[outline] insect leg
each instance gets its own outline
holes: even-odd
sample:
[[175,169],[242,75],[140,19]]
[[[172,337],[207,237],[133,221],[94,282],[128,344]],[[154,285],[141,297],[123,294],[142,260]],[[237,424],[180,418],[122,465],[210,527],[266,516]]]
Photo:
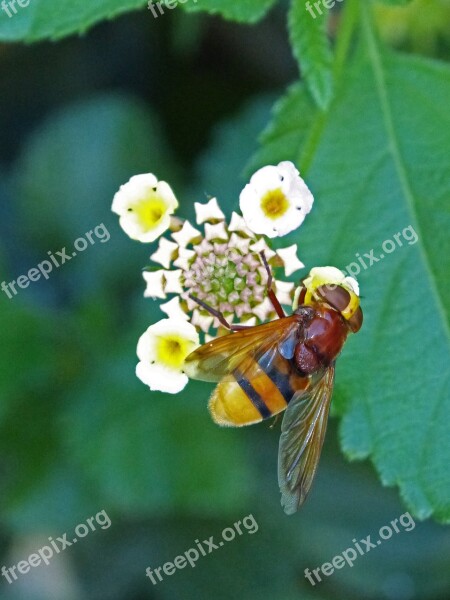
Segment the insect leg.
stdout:
[[203,308],[213,316],[216,317],[223,326],[231,331],[237,331],[242,329],[246,329],[247,327],[243,325],[233,325],[228,323],[228,322],[222,313],[201,300],[190,294],[189,293],[189,297]]
[[267,288],[267,293],[270,300],[279,318],[283,318],[286,316],[283,309],[272,288],[273,278],[271,270],[266,258],[264,251],[261,251],[260,255],[262,259],[263,263],[268,275]]

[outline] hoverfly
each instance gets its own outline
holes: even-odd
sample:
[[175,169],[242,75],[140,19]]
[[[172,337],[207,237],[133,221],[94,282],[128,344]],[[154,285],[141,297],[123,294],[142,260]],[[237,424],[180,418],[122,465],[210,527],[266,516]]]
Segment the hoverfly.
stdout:
[[218,319],[231,333],[218,338],[198,348],[187,357],[184,370],[191,378],[218,383],[209,401],[209,409],[214,421],[221,426],[242,426],[260,422],[286,410],[282,423],[278,457],[278,477],[282,505],[286,514],[294,514],[303,503],[310,489],[318,463],[324,439],[334,382],[335,362],[349,333],[359,331],[363,318],[356,286],[344,283],[343,276],[338,285],[325,276],[312,277],[314,271],[340,272],[333,268],[315,269],[297,290],[296,307],[292,315],[287,317],[272,288],[272,274],[263,252],[261,257],[268,274],[267,294],[279,319],[257,326],[230,325],[222,314],[195,297],[191,298]]

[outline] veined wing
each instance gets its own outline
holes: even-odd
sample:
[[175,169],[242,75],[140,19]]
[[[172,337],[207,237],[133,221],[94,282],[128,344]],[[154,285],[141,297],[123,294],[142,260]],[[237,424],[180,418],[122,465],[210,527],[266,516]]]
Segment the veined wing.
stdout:
[[225,335],[199,347],[186,358],[184,369],[187,375],[191,378],[206,381],[219,381],[224,377],[232,372],[249,356],[261,355],[268,351],[274,349],[287,358],[292,358],[301,325],[301,318],[297,314],[292,316],[280,319]]
[[333,363],[315,383],[311,382],[310,388],[305,392],[300,392],[291,400],[284,416],[279,446],[278,471],[279,486],[282,495],[281,502],[286,514],[294,514],[304,501],[310,489],[319,460],[326,430],[329,410],[333,388],[335,367]]

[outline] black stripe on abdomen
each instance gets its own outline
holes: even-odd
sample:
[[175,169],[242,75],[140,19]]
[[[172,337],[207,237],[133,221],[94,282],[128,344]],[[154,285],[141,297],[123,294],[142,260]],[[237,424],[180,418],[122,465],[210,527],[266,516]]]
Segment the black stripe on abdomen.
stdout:
[[263,419],[271,416],[272,414],[262,398],[258,393],[253,387],[248,379],[243,376],[241,372],[236,368],[232,373],[238,384],[247,396],[251,402],[261,415]]
[[276,386],[288,405],[292,398],[295,393],[290,384],[290,373],[283,373],[275,367],[269,371],[263,370],[266,374]]
[[[256,359],[261,369],[274,384],[278,389],[287,404],[289,403],[295,393],[290,384],[291,368],[286,374],[277,368],[276,363],[272,361],[272,354],[267,353],[260,356]],[[267,368],[269,364],[271,368]],[[283,359],[287,362],[287,359]]]

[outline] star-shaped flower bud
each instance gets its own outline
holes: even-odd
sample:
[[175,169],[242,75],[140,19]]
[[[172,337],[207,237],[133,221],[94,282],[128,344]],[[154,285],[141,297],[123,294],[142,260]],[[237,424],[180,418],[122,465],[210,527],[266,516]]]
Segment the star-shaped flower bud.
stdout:
[[165,299],[166,295],[164,289],[164,270],[160,270],[156,271],[143,271],[143,277],[146,283],[146,289],[144,292],[144,297],[155,299],[157,298],[161,299]]
[[187,245],[195,243],[198,239],[199,242],[201,238],[201,232],[193,227],[190,222],[186,220],[183,225],[181,229],[177,232],[171,234],[171,236],[175,241],[181,248],[185,248]]
[[297,253],[297,244],[284,248],[278,249],[277,252],[278,256],[280,256],[284,264],[285,272],[286,276],[290,276],[291,274],[305,266],[298,258]]
[[158,249],[150,257],[150,259],[157,263],[161,264],[165,269],[169,269],[172,261],[175,255],[178,248],[178,244],[170,241],[163,237],[159,241]]
[[196,214],[196,221],[198,225],[202,224],[206,222],[213,222],[224,220],[225,216],[218,204],[217,198],[212,198],[205,204],[195,202],[194,206]]

